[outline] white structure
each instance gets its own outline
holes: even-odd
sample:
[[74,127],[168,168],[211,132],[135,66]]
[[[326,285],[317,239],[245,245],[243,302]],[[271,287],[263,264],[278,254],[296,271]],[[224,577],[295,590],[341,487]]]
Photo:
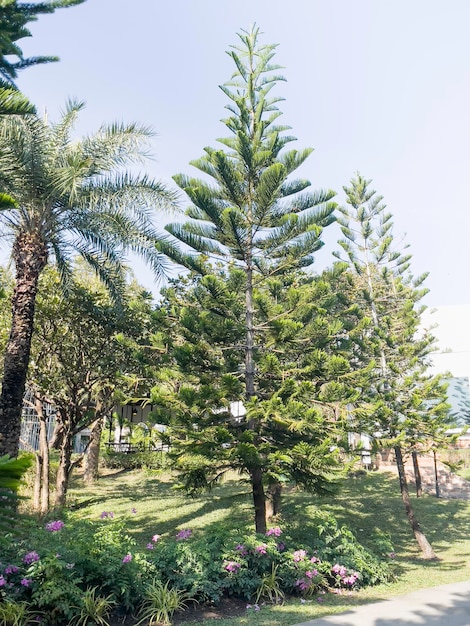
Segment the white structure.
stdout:
[[438,339],[437,349],[432,355],[433,369],[434,373],[448,374],[449,385],[448,390],[448,400],[452,407],[451,412],[458,419],[468,421],[470,414],[470,304],[457,306],[445,306],[427,310],[423,315],[423,326],[431,330],[433,335]]

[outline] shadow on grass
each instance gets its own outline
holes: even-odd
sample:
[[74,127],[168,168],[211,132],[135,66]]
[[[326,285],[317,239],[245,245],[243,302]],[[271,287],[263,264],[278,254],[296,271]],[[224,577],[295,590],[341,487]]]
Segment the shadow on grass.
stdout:
[[[298,524],[307,523],[314,507],[329,512],[335,516],[339,524],[349,527],[363,544],[374,550],[377,534],[385,532],[389,535],[397,553],[419,554],[418,546],[414,547],[415,541],[406,516],[399,489],[398,479],[391,474],[377,472],[347,480],[336,496],[316,497],[309,494],[292,492],[285,497],[283,511],[287,518],[295,519]],[[469,502],[461,500],[440,500],[430,496],[420,498],[412,497],[412,505],[422,529],[436,550],[444,549],[451,543],[468,539],[468,529],[467,514]],[[436,562],[429,561],[426,565],[430,567],[436,566]],[[420,564],[426,563],[420,559]]]

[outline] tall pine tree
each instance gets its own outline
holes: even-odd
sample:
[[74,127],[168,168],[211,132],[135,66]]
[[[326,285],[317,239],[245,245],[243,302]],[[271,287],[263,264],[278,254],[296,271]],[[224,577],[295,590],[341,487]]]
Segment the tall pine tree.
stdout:
[[363,401],[356,413],[359,425],[373,437],[380,433],[381,444],[394,450],[403,502],[411,527],[425,558],[435,558],[434,552],[421,529],[411,505],[404,463],[406,455],[424,448],[437,438],[442,438],[447,412],[444,388],[439,377],[432,377],[427,373],[428,359],[434,340],[430,334],[420,330],[421,314],[425,308],[419,303],[427,291],[423,286],[426,274],[414,279],[410,271],[411,255],[405,253],[402,245],[394,238],[392,215],[387,211],[382,197],[368,187],[371,182],[358,175],[344,188],[348,206],[340,209],[341,215],[338,219],[344,238],[339,242],[343,252],[336,255],[340,258],[345,258],[356,276],[359,304],[371,321],[366,336],[371,359],[377,365],[364,381]]
[[[244,372],[245,400],[249,401],[258,394],[255,355],[257,347],[253,294],[256,286],[272,277],[313,263],[313,255],[322,245],[321,236],[323,228],[332,222],[335,205],[331,201],[334,194],[330,191],[308,192],[309,180],[289,178],[306,161],[311,149],[297,150],[284,148],[295,139],[284,132],[290,127],[275,124],[281,114],[276,105],[282,99],[271,95],[272,89],[284,78],[277,73],[279,66],[272,63],[276,45],[260,45],[259,29],[255,27],[239,34],[241,46],[233,46],[228,53],[235,65],[235,71],[230,81],[220,87],[230,101],[226,107],[230,114],[223,122],[232,135],[219,140],[224,149],[205,148],[205,156],[191,163],[212,181],[178,175],[173,178],[186,193],[192,204],[187,210],[188,222],[168,225],[169,232],[193,250],[180,256],[180,262],[203,273],[204,263],[198,264],[198,254],[241,269],[244,277]],[[254,460],[250,470],[257,530],[263,531],[266,516],[262,466]],[[250,418],[247,426],[252,432],[254,449],[260,444],[256,436],[256,419]]]

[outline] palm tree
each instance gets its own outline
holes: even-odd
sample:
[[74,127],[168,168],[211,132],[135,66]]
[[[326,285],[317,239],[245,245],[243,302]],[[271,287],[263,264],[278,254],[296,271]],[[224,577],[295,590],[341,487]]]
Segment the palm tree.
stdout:
[[72,259],[75,254],[81,255],[108,287],[112,296],[118,301],[125,278],[125,254],[130,252],[144,258],[158,276],[163,272],[165,258],[154,244],[161,238],[152,224],[155,208],[175,208],[175,196],[159,182],[127,172],[124,168],[142,160],[147,154],[149,129],[135,124],[114,124],[103,126],[93,135],[74,141],[71,136],[77,116],[84,105],[79,102],[68,102],[61,120],[55,125],[35,114],[0,116],[0,190],[5,197],[14,199],[15,207],[8,202],[0,205],[0,237],[11,244],[11,254],[16,272],[16,281],[12,301],[12,322],[10,335],[5,352],[2,391],[0,397],[0,454],[17,455],[21,422],[21,411],[28,365],[39,276],[49,261],[54,259],[65,287],[70,280]]

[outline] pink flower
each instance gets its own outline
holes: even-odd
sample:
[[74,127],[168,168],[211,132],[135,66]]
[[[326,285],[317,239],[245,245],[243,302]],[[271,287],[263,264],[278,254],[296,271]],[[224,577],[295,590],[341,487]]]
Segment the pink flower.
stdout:
[[344,577],[346,575],[347,571],[345,567],[339,564],[335,564],[332,568],[332,572],[339,575],[340,577]]
[[225,570],[229,572],[235,573],[238,572],[238,571],[241,566],[242,565],[238,563],[233,561],[229,561],[225,566]]
[[64,526],[64,522],[60,520],[55,520],[57,521],[53,521],[46,524],[45,529],[49,532],[56,532],[61,530]]
[[138,513],[137,512],[137,509],[134,507],[131,508],[131,513],[134,514]]
[[317,576],[318,574],[318,570],[314,569],[313,570],[309,570],[305,572],[305,575],[309,578],[313,578]]
[[131,553],[127,553],[123,558],[122,561],[123,563],[127,563],[131,561],[132,559],[133,558]]
[[293,559],[295,562],[299,562],[304,559],[306,558],[307,554],[305,550],[301,549],[302,550],[298,550],[293,553]]
[[267,548],[266,544],[262,543],[264,544],[259,544],[259,545],[255,547],[255,552],[261,555],[266,555],[267,553]]
[[6,585],[6,581],[4,577],[2,576],[4,575],[0,575],[0,587],[4,586]]
[[189,538],[192,534],[192,530],[188,529],[183,529],[177,533],[176,538],[178,540],[185,540]]
[[237,547],[236,545],[235,550],[239,552],[241,556],[244,556],[248,554],[248,551],[246,547],[242,544],[237,544]]
[[279,537],[282,533],[282,531],[280,527],[275,527],[270,529],[266,532],[266,536],[272,536]]
[[157,534],[153,535],[153,536],[151,540],[152,542],[157,543],[161,536]]
[[314,563],[320,562],[320,558],[319,560],[316,556],[312,556],[310,559],[311,562]]

